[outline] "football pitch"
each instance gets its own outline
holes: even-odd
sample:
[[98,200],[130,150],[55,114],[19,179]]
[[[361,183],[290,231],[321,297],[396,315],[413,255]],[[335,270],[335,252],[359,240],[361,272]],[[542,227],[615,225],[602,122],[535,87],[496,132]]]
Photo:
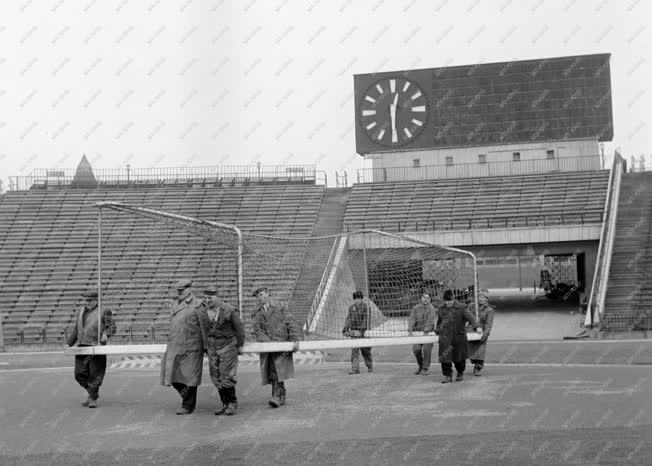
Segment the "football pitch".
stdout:
[[434,464],[584,464],[647,464],[652,453],[652,414],[649,407],[652,390],[652,365],[643,364],[609,364],[606,356],[597,364],[489,364],[481,377],[466,376],[464,381],[442,385],[437,365],[432,366],[430,376],[413,376],[414,366],[411,362],[398,362],[387,354],[386,361],[379,360],[372,374],[347,375],[348,365],[343,359],[318,365],[297,365],[296,378],[288,382],[288,405],[277,409],[268,407],[269,386],[261,387],[256,364],[246,364],[241,367],[238,386],[239,412],[231,417],[212,415],[218,399],[205,371],[196,411],[187,417],[174,415],[180,399],[174,390],[158,385],[158,368],[108,369],[97,410],[80,407],[84,394],[74,380],[71,367],[61,366],[62,356],[52,356],[59,362],[43,368],[43,355],[35,368],[24,362],[17,369],[10,363],[0,366],[1,413],[0,464]]

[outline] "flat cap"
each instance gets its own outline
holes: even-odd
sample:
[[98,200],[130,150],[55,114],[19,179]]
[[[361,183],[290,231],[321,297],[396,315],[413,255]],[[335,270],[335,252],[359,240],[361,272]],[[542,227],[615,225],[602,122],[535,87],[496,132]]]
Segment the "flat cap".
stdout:
[[211,285],[204,289],[203,294],[209,296],[213,296],[218,294],[218,290],[215,286]]
[[192,286],[192,280],[186,279],[182,279],[176,282],[176,289],[184,289],[188,287]]
[[252,296],[255,297],[261,292],[263,291],[267,291],[269,293],[270,291],[268,287],[261,287],[259,288],[258,288],[253,292]]
[[90,298],[94,299],[98,298],[98,294],[97,290],[90,290],[85,292],[84,293],[83,291],[82,296],[90,299]]
[[483,296],[488,297],[490,296],[489,291],[488,289],[484,288],[479,290],[479,296]]

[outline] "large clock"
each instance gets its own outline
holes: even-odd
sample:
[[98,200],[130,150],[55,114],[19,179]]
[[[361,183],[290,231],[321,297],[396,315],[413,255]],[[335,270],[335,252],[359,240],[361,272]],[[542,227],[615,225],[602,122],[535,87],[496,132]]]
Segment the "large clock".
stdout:
[[421,88],[413,81],[400,77],[390,77],[381,80],[370,86],[362,96],[358,108],[358,120],[362,129],[373,142],[380,145],[391,147],[397,147],[405,145],[416,139],[426,125],[429,109],[427,97]]

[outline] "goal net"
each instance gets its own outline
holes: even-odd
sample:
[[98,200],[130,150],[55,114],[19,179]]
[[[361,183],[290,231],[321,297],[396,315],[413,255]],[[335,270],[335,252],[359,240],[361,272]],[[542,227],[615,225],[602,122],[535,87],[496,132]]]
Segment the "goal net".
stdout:
[[203,289],[210,285],[217,286],[221,299],[239,308],[249,331],[249,318],[258,305],[252,291],[260,287],[269,287],[273,301],[289,310],[301,331],[303,340],[344,340],[357,332],[343,333],[356,292],[362,292],[365,317],[355,325],[360,335],[369,338],[402,337],[409,335],[408,323],[411,312],[426,292],[434,307],[438,307],[444,290],[452,290],[459,302],[470,303],[474,302],[477,277],[474,256],[468,252],[401,235],[377,231],[364,231],[324,237],[286,237],[257,234],[255,227],[243,232],[231,225],[115,203],[101,203],[100,258],[101,305],[115,311],[123,340],[164,341],[169,321],[168,304],[176,294],[174,283],[180,279],[192,279],[194,295],[201,298]]
[[[363,325],[363,337],[390,337],[409,336],[411,329],[408,325],[412,310],[424,300],[436,307],[441,305],[443,291],[452,290],[458,300],[464,303],[475,302],[476,270],[473,255],[465,251],[441,246],[399,235],[378,231],[364,231],[336,237],[332,251],[325,267],[322,263],[315,266],[324,268],[323,279],[317,287],[315,297],[306,319],[307,336],[314,339],[325,338],[333,339],[345,337],[342,330],[351,328],[351,322],[357,320],[353,327]],[[362,319],[355,316],[356,310],[349,312],[354,302],[354,292],[361,292],[369,315]]]

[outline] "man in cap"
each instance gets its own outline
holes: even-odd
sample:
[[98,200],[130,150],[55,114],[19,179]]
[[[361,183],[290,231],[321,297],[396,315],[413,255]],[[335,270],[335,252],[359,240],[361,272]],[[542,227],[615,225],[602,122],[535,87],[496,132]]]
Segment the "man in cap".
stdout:
[[456,300],[452,290],[446,290],[443,295],[443,304],[438,310],[438,317],[435,332],[439,337],[438,345],[439,349],[439,355],[443,376],[442,383],[452,382],[452,366],[454,363],[457,373],[456,381],[462,381],[467,357],[467,341],[465,323],[469,323],[478,333],[482,334],[482,329],[469,308]]
[[494,317],[494,307],[488,304],[489,292],[487,289],[481,289],[478,295],[478,301],[479,305],[478,314],[478,319],[479,325],[483,331],[480,341],[469,341],[468,346],[469,358],[474,365],[473,376],[480,376],[483,368],[487,345],[487,341],[492,329]]
[[[366,330],[368,329],[369,317],[369,306],[363,301],[364,296],[361,291],[355,291],[353,294],[354,303],[349,308],[346,320],[342,331],[343,335],[353,338],[364,338]],[[362,353],[363,358],[369,372],[373,372],[373,364],[371,351],[371,347],[351,348],[351,368],[349,375],[360,374],[360,353]]]
[[[98,297],[98,292],[93,290],[82,294],[86,301],[85,305],[77,310],[74,326],[71,333],[68,337],[67,345],[71,347],[76,345],[80,347],[102,345],[106,344],[107,340],[116,332],[116,327],[111,310],[102,310],[101,323],[99,318]],[[85,407],[96,408],[99,395],[99,389],[105,376],[107,360],[106,355],[76,355],[74,372],[76,381],[88,392],[88,397],[81,405]],[[101,325],[100,337],[98,342],[98,329]]]
[[[293,352],[297,351],[299,345],[300,333],[294,320],[286,308],[271,302],[270,297],[270,290],[266,287],[262,287],[255,290],[253,295],[258,301],[258,306],[252,317],[253,334],[258,342],[265,342],[290,341],[294,342]],[[263,385],[272,384],[272,396],[268,402],[271,407],[276,408],[286,403],[286,393],[284,380],[294,377],[293,353],[289,352],[275,352],[271,353],[260,353],[260,364],[262,381]]]
[[192,282],[188,280],[180,280],[176,285],[178,296],[170,305],[170,328],[166,351],[163,356],[161,364],[161,385],[168,386],[172,385],[178,392],[182,399],[182,406],[175,414],[184,415],[192,413],[196,407],[197,388],[201,383],[203,356],[205,346],[200,317],[202,302],[191,293]]
[[234,415],[237,409],[237,400],[235,387],[237,380],[238,355],[242,354],[242,350],[245,340],[244,328],[238,310],[219,298],[217,289],[213,286],[209,286],[204,292],[204,304],[200,316],[200,322],[205,330],[204,345],[207,351],[209,362],[209,371],[211,379],[218,391],[223,406],[215,411],[215,415]]
[[[430,293],[424,292],[421,297],[421,302],[413,307],[408,322],[408,331],[411,333],[415,331],[424,332],[430,332],[434,331],[437,311],[431,303]],[[431,354],[434,343],[428,344],[417,344],[413,345],[413,352],[416,358],[418,366],[417,370],[415,374],[428,375],[429,367],[431,360]]]

